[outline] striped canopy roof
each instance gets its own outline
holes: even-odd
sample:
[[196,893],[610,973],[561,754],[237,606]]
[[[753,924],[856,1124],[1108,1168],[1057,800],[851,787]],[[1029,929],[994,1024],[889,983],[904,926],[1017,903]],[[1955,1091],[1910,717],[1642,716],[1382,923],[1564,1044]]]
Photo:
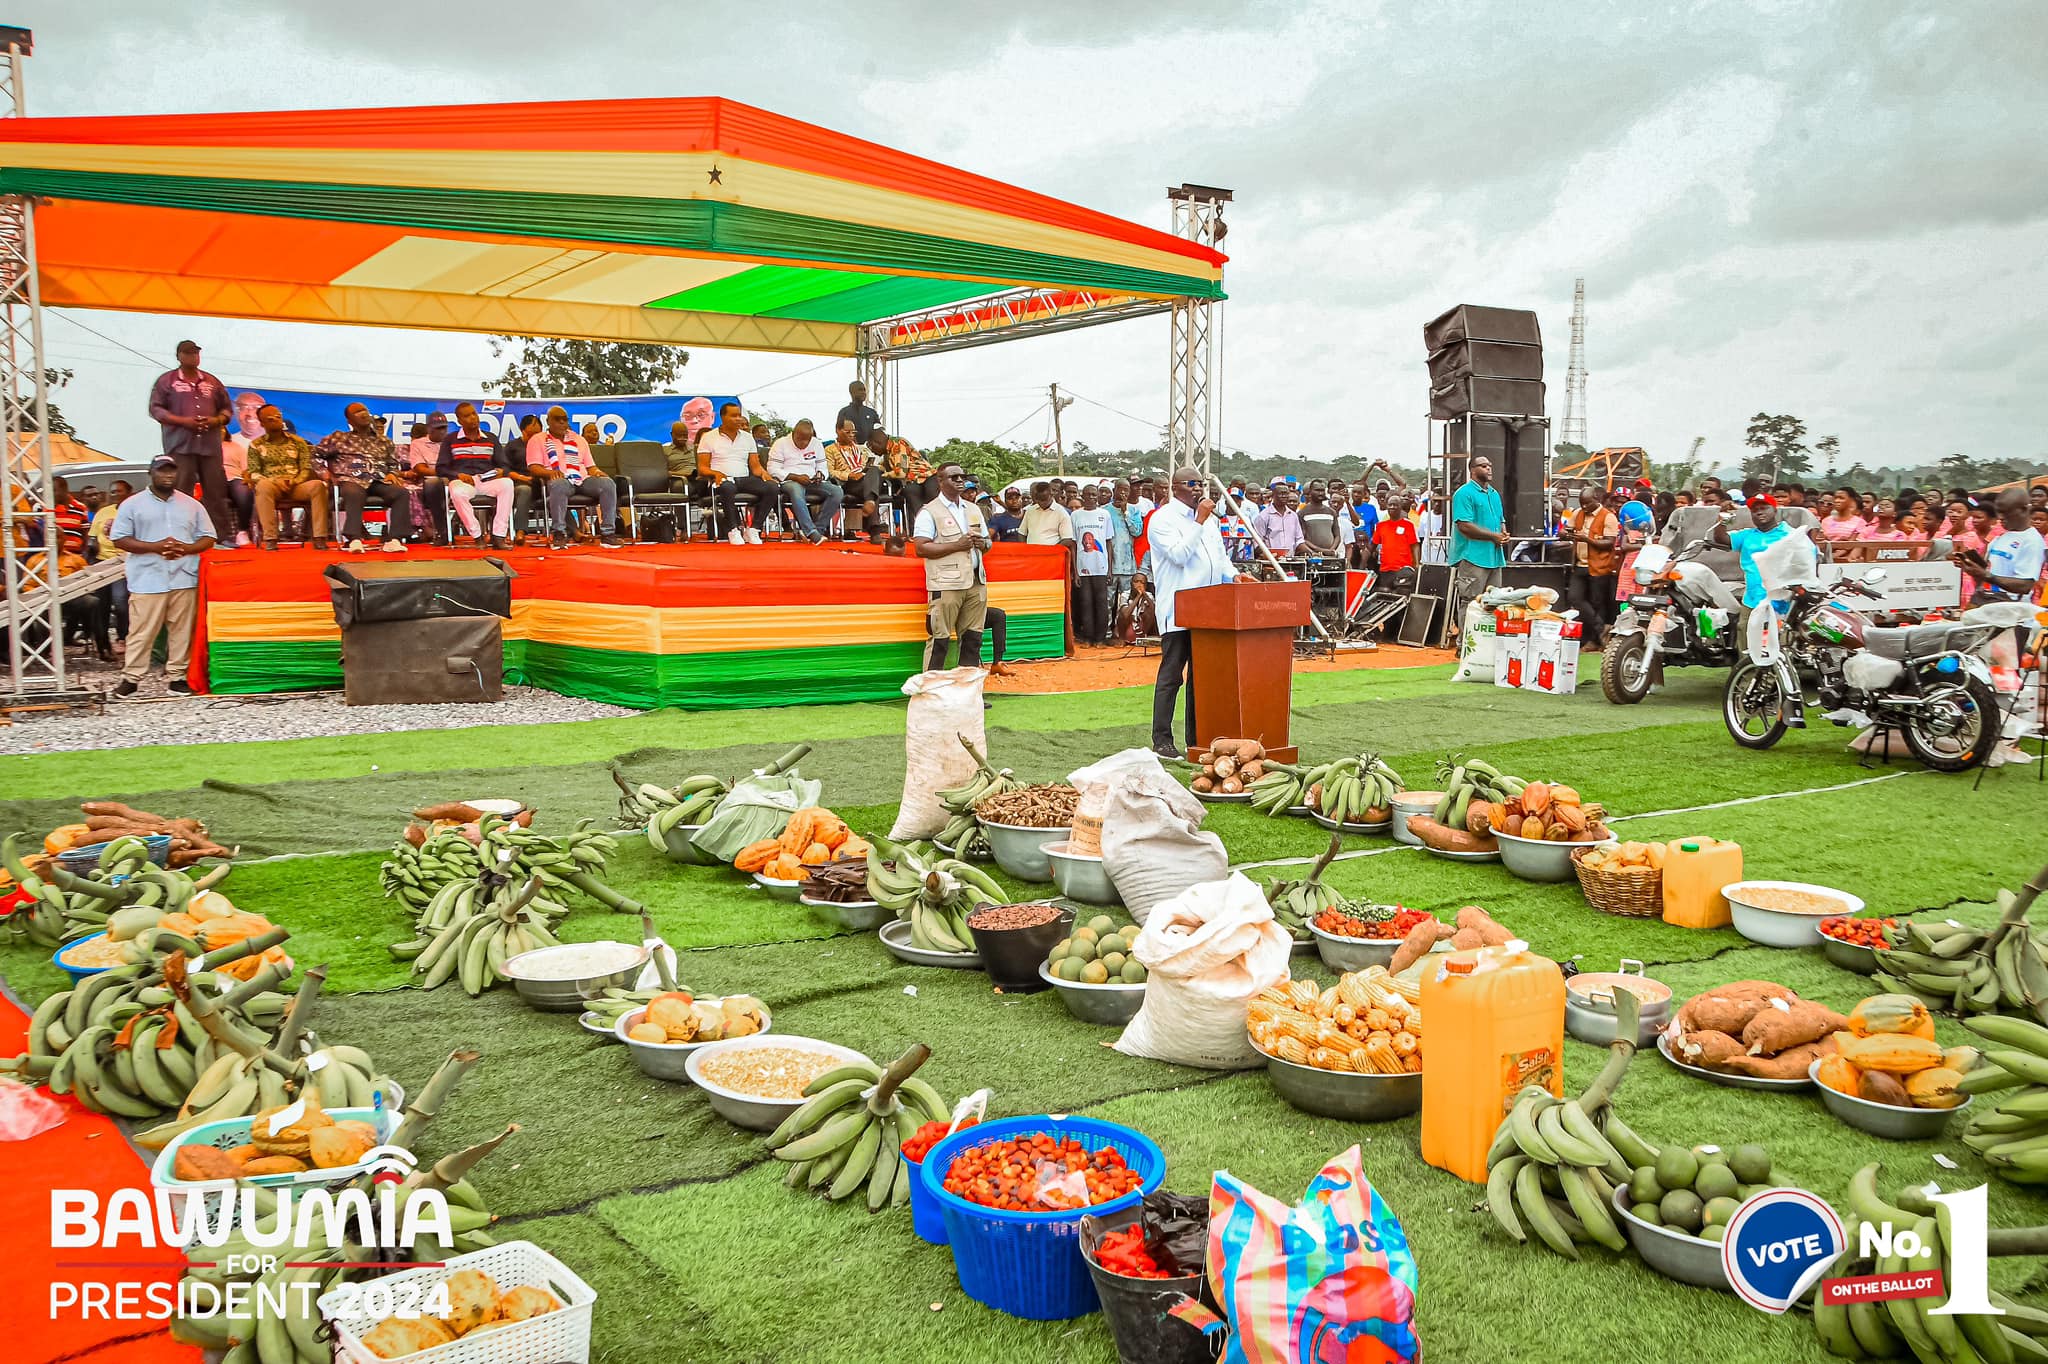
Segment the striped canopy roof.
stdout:
[[1175,236],[722,98],[691,98],[240,114],[0,119],[0,191],[47,197],[36,217],[42,296],[47,305],[853,355],[860,326],[1022,287],[1051,290],[1040,311],[1065,312],[1140,299],[1221,298],[1223,255]]

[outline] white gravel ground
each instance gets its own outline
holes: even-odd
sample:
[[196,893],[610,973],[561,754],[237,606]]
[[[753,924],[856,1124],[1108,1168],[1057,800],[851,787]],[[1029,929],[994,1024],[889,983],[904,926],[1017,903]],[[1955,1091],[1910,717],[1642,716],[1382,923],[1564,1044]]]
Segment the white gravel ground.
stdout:
[[[155,674],[128,700],[108,699],[102,715],[79,710],[16,715],[11,726],[0,723],[0,754],[116,749],[156,744],[227,742],[410,731],[483,725],[551,723],[633,715],[632,709],[569,697],[535,687],[507,686],[498,704],[448,704],[348,707],[339,692],[269,696],[173,697],[164,691],[161,674]],[[81,681],[93,691],[109,692],[118,675],[89,666]]]

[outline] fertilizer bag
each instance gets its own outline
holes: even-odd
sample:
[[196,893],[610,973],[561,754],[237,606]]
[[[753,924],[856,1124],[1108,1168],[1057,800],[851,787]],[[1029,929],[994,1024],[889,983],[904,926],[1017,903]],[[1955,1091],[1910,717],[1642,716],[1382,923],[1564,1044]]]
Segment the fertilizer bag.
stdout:
[[892,841],[926,840],[942,832],[951,817],[936,792],[965,784],[974,774],[978,763],[966,744],[980,751],[984,742],[983,669],[963,666],[951,670],[922,672],[906,681],[901,689],[910,699],[906,720],[906,769],[899,812],[889,836]]
[[1222,1364],[1282,1364],[1369,1361],[1373,1364],[1408,1364],[1421,1358],[1421,1345],[1412,1325],[1418,1278],[1415,1260],[1398,1217],[1363,1175],[1360,1148],[1356,1145],[1327,1162],[1297,1205],[1291,1206],[1255,1189],[1223,1170],[1215,1174],[1211,1192],[1206,1271],[1228,1326]]
[[1139,925],[1144,925],[1154,906],[1194,886],[1223,879],[1229,864],[1221,838],[1201,831],[1206,808],[1186,787],[1167,773],[1157,756],[1145,748],[1120,752],[1072,775],[1085,810],[1092,792],[1099,790],[1100,848],[1104,870],[1116,887],[1119,897]]
[[1130,949],[1149,972],[1143,1004],[1114,1047],[1124,1054],[1212,1070],[1251,1069],[1264,1061],[1250,1043],[1247,1030],[1248,1004],[1260,991],[1287,979],[1292,939],[1276,922],[1261,890],[1240,873],[1196,887],[1156,906]]

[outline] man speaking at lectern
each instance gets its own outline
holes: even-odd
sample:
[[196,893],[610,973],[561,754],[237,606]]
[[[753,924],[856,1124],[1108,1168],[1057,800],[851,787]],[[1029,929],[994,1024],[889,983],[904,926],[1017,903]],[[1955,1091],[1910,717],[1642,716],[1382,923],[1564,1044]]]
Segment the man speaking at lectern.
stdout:
[[1178,592],[1251,579],[1238,574],[1223,543],[1215,506],[1208,496],[1207,482],[1198,469],[1185,465],[1172,473],[1172,498],[1149,518],[1148,529],[1157,620],[1161,639],[1161,660],[1155,688],[1152,730],[1152,749],[1162,757],[1182,758],[1184,751],[1174,745],[1172,735],[1175,701],[1185,684],[1188,694],[1185,730],[1188,750],[1199,747],[1202,741],[1196,734],[1191,662],[1191,632],[1177,623],[1174,607]]

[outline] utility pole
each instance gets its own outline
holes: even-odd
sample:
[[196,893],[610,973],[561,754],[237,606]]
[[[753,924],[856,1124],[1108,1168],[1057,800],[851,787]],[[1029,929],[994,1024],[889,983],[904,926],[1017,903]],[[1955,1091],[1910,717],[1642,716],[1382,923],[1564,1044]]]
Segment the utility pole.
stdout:
[[1057,382],[1049,384],[1049,391],[1054,431],[1058,474],[1064,476],[1064,448],[1060,420],[1060,414],[1063,409],[1073,403],[1073,397],[1063,398],[1059,395]]

